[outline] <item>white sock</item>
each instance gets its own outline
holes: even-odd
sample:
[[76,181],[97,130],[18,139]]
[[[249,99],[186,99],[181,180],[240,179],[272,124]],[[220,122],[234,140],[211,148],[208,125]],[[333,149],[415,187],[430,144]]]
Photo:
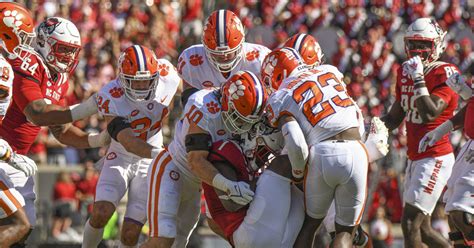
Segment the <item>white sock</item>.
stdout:
[[95,228],[90,225],[90,219],[86,222],[84,230],[82,248],[97,248],[102,239],[103,235],[104,228]]

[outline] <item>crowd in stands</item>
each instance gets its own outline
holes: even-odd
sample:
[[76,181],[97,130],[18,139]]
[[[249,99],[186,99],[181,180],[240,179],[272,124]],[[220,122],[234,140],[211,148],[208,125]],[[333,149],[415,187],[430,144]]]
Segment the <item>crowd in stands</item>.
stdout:
[[[240,16],[248,34],[247,41],[263,44],[272,49],[278,47],[290,36],[299,32],[309,33],[317,38],[325,54],[324,61],[338,67],[343,73],[349,92],[361,108],[368,121],[370,117],[383,115],[393,101],[396,70],[406,58],[403,43],[403,34],[408,24],[419,17],[434,17],[444,30],[448,30],[446,51],[440,60],[456,64],[464,75],[471,77],[474,70],[474,53],[472,49],[474,18],[471,14],[474,7],[466,0],[350,0],[346,1],[328,0],[216,0],[212,1],[194,0],[148,0],[144,1],[124,0],[113,1],[107,0],[44,0],[24,2],[32,11],[38,23],[47,16],[61,16],[74,22],[80,30],[83,44],[80,61],[70,81],[70,91],[67,98],[68,104],[75,104],[87,98],[116,76],[117,60],[121,50],[133,44],[140,44],[152,48],[159,57],[164,57],[175,63],[181,51],[191,45],[200,43],[204,19],[211,11],[218,8],[228,8]],[[402,126],[391,140],[391,153],[376,166],[372,165],[374,183],[371,208],[366,216],[379,226],[389,222],[399,222],[401,214],[401,180],[406,160],[406,140]],[[91,164],[105,154],[105,149],[78,150],[61,146],[45,129],[38,138],[30,153],[40,163],[65,165],[74,164]],[[77,126],[91,132],[103,130],[106,126],[97,115],[85,120],[76,122]],[[78,193],[74,196],[76,200],[94,191],[89,188],[82,190],[80,184],[75,184]],[[458,134],[452,143],[457,148],[462,141],[462,134]],[[173,126],[171,121],[169,125],[164,127],[165,135],[170,136]],[[389,237],[387,228],[381,236]],[[54,197],[64,197],[59,193]]]

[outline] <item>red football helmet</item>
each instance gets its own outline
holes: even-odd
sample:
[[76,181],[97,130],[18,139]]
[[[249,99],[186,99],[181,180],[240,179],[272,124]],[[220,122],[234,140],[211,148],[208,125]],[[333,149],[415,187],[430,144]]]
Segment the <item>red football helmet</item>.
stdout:
[[319,44],[314,37],[308,34],[296,34],[291,37],[285,42],[284,46],[293,48],[299,52],[305,63],[311,67],[316,67],[322,63],[323,54]]
[[123,51],[119,59],[119,80],[122,86],[125,90],[125,95],[131,100],[135,101],[152,100],[154,97],[159,78],[158,61],[154,52],[146,47],[138,45],[133,45]]
[[261,76],[263,82],[268,92],[272,92],[278,90],[283,80],[292,75],[295,75],[300,72],[308,70],[308,65],[305,64],[302,58],[296,50],[292,48],[287,47],[283,47],[272,51],[266,56],[262,63]]
[[237,134],[241,134],[249,131],[255,123],[260,120],[267,99],[267,95],[259,79],[250,71],[239,71],[230,78],[221,88],[221,95],[222,117],[227,130],[232,133]]
[[223,73],[229,72],[234,69],[243,57],[243,52],[242,48],[245,38],[244,30],[240,19],[232,12],[228,10],[216,10],[207,18],[202,37],[202,43],[206,50],[206,56],[210,63],[218,70]]
[[31,44],[35,37],[34,24],[33,18],[28,10],[19,4],[12,2],[0,2],[0,19],[2,20],[0,23],[0,38],[2,42],[1,46],[9,53],[15,55],[21,59],[23,59],[34,50]]

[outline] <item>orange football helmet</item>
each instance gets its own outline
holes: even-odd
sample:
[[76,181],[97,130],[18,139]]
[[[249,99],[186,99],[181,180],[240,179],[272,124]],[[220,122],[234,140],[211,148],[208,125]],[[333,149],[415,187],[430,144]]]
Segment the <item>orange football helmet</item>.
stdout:
[[242,48],[245,38],[243,26],[239,18],[232,12],[228,10],[216,10],[207,18],[202,37],[202,43],[206,51],[206,56],[210,63],[219,71],[223,73],[229,72],[234,69],[243,57],[243,53]]
[[263,112],[267,99],[267,95],[261,82],[251,71],[239,71],[230,78],[221,88],[221,96],[222,116],[226,129],[233,134],[241,134],[249,131],[253,125],[259,121]]
[[278,90],[283,80],[292,75],[296,75],[298,73],[302,71],[306,71],[309,67],[304,63],[303,59],[300,55],[295,49],[288,47],[282,47],[274,50],[268,54],[265,58],[262,63],[261,72],[261,78],[266,89],[269,94],[274,91]]
[[119,59],[119,80],[125,91],[125,95],[131,100],[136,101],[153,100],[158,82],[159,77],[158,60],[154,52],[146,47],[138,45],[133,45],[123,51]]
[[296,34],[291,37],[285,42],[284,46],[293,48],[298,51],[301,56],[306,64],[312,67],[316,67],[322,63],[323,54],[319,44],[314,37],[308,34]]
[[19,4],[12,2],[0,2],[0,38],[2,43],[1,46],[10,54],[15,55],[21,59],[23,59],[30,53],[34,51],[33,47],[31,45],[35,37],[34,24],[33,18],[28,10]]

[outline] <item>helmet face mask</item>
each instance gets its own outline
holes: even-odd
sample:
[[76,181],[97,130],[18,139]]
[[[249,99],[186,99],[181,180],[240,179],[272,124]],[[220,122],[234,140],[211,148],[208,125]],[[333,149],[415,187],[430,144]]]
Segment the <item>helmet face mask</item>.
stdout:
[[225,126],[227,130],[228,131],[234,134],[242,134],[247,132],[251,130],[252,126],[260,120],[260,116],[256,116],[252,115],[248,116],[244,116],[237,110],[232,102],[230,104],[229,102],[229,107],[228,111],[224,111],[222,112],[222,116]]
[[407,48],[408,57],[413,57],[418,56],[423,60],[421,61],[426,61],[428,60],[430,55],[434,52],[434,44],[433,40],[429,39],[417,38],[408,38],[404,40]]
[[155,94],[159,80],[158,61],[153,51],[145,47],[137,45],[134,45],[124,50],[120,56],[118,65],[119,67],[119,76],[118,78],[121,85],[124,90],[125,94],[130,100],[138,102],[145,101],[149,101],[155,99]]
[[129,99],[136,101],[143,101],[153,99],[155,95],[155,91],[158,81],[158,74],[153,75],[151,76],[147,76],[142,79],[139,77],[130,76],[121,74],[118,79],[122,82],[122,86],[125,90],[125,93]]
[[80,45],[76,45],[70,44],[51,38],[47,41],[50,45],[51,49],[48,56],[51,56],[51,60],[55,66],[55,69],[59,72],[63,73],[65,72],[69,72],[74,70],[78,63],[78,55],[81,49]]
[[217,50],[211,50],[206,48],[206,56],[208,59],[220,72],[225,73],[232,71],[238,64],[242,58],[242,43],[234,49],[229,49],[228,47],[224,48],[218,47]]

